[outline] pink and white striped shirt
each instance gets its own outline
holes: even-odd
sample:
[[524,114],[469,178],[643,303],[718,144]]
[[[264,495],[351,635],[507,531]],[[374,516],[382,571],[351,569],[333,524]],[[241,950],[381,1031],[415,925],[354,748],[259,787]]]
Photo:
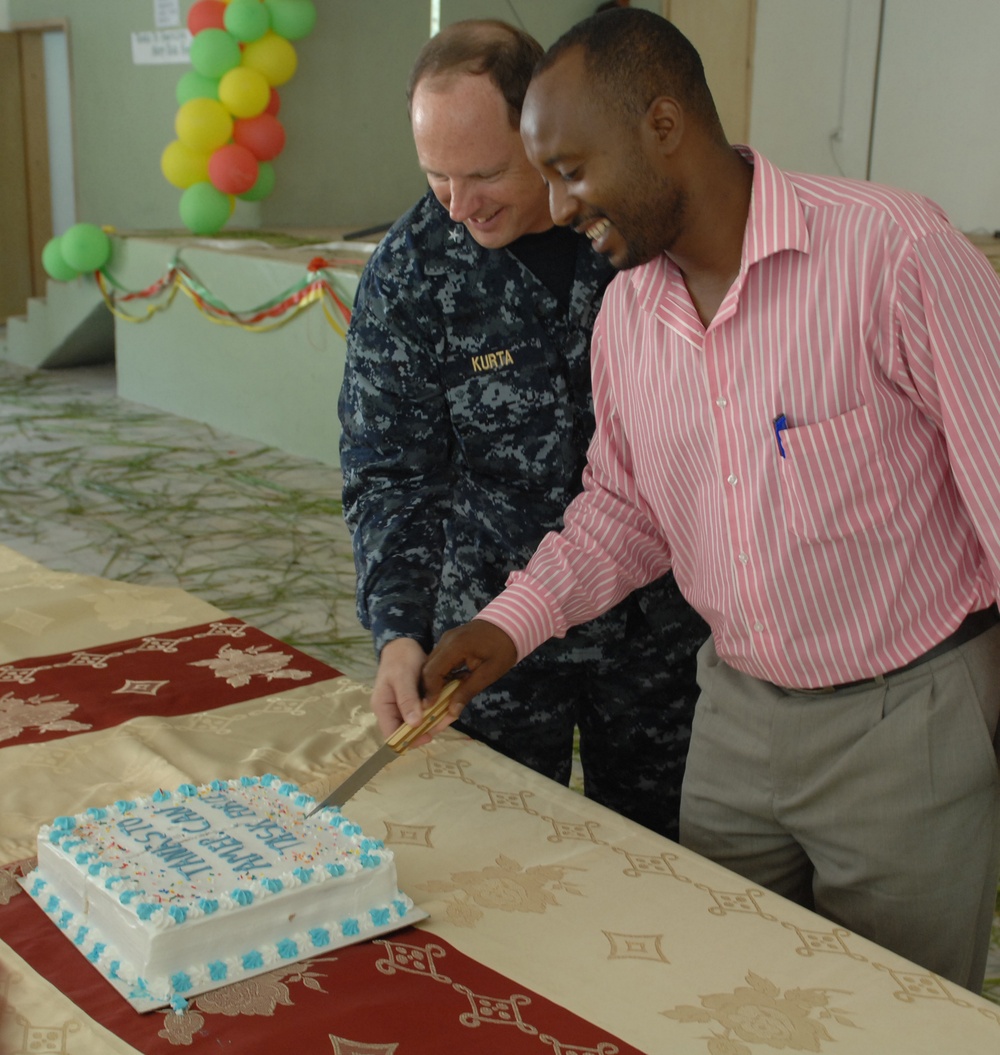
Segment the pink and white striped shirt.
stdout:
[[525,571],[512,574],[506,590],[480,614],[512,636],[521,659],[543,641],[610,608],[633,589],[673,569],[682,593],[710,624],[720,658],[748,674],[788,687],[809,688],[874,676],[906,664],[948,636],[969,612],[993,603],[1000,585],[1000,281],[985,259],[927,199],[867,183],[782,172],[754,152],[741,148],[756,169],[739,274],[707,330],[699,319],[678,268],[665,256],[614,278],[594,333],[592,364],[597,425],[581,495],[569,506],[563,532],[546,536]]

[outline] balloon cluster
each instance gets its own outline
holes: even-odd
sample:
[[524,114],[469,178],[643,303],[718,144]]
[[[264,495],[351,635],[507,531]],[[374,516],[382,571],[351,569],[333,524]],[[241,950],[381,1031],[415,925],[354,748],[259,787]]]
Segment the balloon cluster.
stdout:
[[285,146],[285,131],[277,116],[281,102],[277,89],[294,76],[298,58],[291,42],[305,37],[313,29],[317,15],[312,0],[196,0],[189,9],[186,23],[192,35],[190,58],[193,69],[182,76],[175,90],[179,107],[175,120],[176,139],[167,145],[161,156],[161,171],[169,182],[183,191],[179,207],[181,221],[196,235],[214,234],[226,223],[235,207],[235,198],[256,202],[271,194],[276,180],[272,162]]
[[111,253],[111,242],[109,236],[102,228],[90,223],[78,223],[69,228],[61,235],[50,239],[43,248],[41,259],[43,267],[49,277],[59,281],[70,281],[82,274],[88,274],[101,269],[107,262]]

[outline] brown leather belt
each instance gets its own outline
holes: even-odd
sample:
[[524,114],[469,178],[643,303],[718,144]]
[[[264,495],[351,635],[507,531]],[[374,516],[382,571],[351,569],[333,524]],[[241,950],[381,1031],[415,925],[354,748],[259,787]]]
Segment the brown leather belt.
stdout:
[[868,685],[872,686],[883,683],[886,678],[908,671],[942,655],[970,641],[999,623],[1000,619],[996,604],[987,608],[970,613],[954,632],[930,649],[907,664],[884,674],[840,684],[812,689],[791,689],[786,691],[809,694],[824,694]]

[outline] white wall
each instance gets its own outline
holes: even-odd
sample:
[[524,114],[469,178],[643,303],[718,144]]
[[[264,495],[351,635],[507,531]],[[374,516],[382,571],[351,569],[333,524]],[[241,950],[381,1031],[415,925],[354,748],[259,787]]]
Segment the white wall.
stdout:
[[924,193],[940,203],[959,227],[967,231],[1000,229],[1000,97],[992,71],[1000,34],[1000,1],[988,0],[758,0],[750,131],[750,142],[772,160],[789,169],[867,178]]

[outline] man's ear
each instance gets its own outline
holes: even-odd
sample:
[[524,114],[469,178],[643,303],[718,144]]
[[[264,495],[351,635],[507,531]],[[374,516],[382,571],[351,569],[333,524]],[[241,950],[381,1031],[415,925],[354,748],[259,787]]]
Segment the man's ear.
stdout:
[[655,140],[658,148],[662,153],[672,154],[680,143],[684,127],[684,112],[677,100],[668,96],[659,96],[649,105],[643,122]]

